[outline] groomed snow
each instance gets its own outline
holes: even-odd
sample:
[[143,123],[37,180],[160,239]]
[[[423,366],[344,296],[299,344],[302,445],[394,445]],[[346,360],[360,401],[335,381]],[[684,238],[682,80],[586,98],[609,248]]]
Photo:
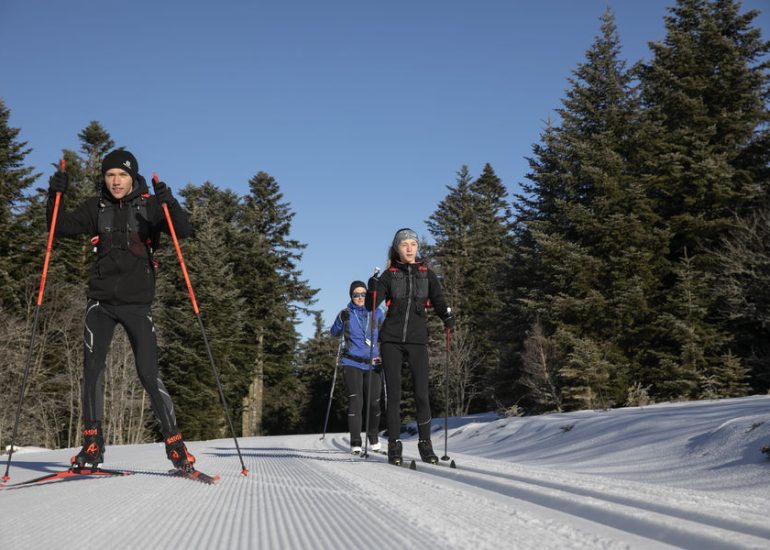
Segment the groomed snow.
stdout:
[[[135,470],[132,476],[55,482],[0,490],[0,549],[163,548],[257,548],[358,549],[367,547],[441,549],[691,548],[770,548],[770,461],[759,450],[770,441],[770,396],[748,398],[655,405],[646,407],[498,419],[493,414],[449,419],[448,450],[458,469],[417,463],[417,471],[387,465],[385,456],[373,454],[366,460],[349,455],[348,434],[277,436],[238,439],[250,475],[244,478],[232,439],[189,443],[202,471],[222,476],[216,487],[165,475],[169,466],[161,444],[107,447],[105,468]],[[66,467],[75,449],[27,452],[15,454],[10,473],[12,484]],[[434,419],[434,448],[440,456],[444,454],[443,419]],[[404,435],[405,457],[417,457],[415,437]]]

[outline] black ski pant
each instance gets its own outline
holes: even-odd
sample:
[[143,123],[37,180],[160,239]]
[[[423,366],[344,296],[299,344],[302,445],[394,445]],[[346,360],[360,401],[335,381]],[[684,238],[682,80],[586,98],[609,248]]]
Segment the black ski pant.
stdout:
[[150,399],[151,406],[160,424],[164,439],[178,433],[173,405],[169,394],[159,377],[159,370],[157,362],[157,342],[150,304],[111,305],[88,299],[84,327],[84,371],[82,385],[83,420],[86,429],[102,422],[104,413],[104,372],[106,364],[106,358],[113,336],[116,325],[120,324],[125,330],[134,354],[136,369],[140,380]]
[[422,344],[410,344],[385,342],[381,344],[381,354],[385,378],[386,391],[388,396],[386,416],[389,440],[400,439],[401,415],[401,383],[402,363],[408,363],[413,379],[419,439],[429,440],[431,436],[431,415],[429,397],[429,379],[427,346]]
[[362,446],[361,436],[362,420],[362,412],[364,408],[366,392],[369,387],[369,377],[371,374],[371,393],[369,410],[367,435],[370,443],[377,442],[380,417],[381,375],[378,370],[364,370],[353,366],[343,365],[343,378],[348,397],[348,426],[350,434],[351,446]]

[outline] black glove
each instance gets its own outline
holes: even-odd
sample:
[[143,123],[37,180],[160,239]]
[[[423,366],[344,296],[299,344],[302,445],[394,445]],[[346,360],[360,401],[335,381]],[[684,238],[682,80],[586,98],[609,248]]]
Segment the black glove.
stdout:
[[159,202],[169,204],[172,202],[173,198],[171,190],[164,182],[160,181],[153,181],[153,190],[156,197]]
[[341,311],[339,315],[340,319],[344,322],[348,321],[350,317],[350,313],[348,309],[346,308]]
[[50,177],[49,182],[49,191],[52,193],[60,192],[60,193],[64,194],[67,189],[69,180],[68,173],[61,171],[57,171]]
[[368,279],[367,288],[368,291],[373,291],[377,289],[379,278],[373,276]]
[[451,313],[443,320],[445,329],[454,329],[456,322],[455,318]]

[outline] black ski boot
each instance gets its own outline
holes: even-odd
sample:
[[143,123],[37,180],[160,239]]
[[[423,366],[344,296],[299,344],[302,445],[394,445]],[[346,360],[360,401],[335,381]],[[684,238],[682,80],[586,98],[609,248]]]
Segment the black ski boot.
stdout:
[[195,457],[189,453],[183,440],[181,432],[169,437],[164,440],[165,444],[167,457],[171,460],[175,468],[184,471],[189,472],[194,470]]
[[388,443],[388,461],[390,464],[399,465],[402,463],[402,441],[398,440],[390,440]]
[[438,464],[439,459],[433,450],[431,440],[418,440],[418,450],[423,461],[429,463],[434,464]]
[[92,468],[99,468],[103,462],[104,452],[104,442],[100,426],[82,429],[82,450],[75,456],[71,457],[71,467],[75,469]]

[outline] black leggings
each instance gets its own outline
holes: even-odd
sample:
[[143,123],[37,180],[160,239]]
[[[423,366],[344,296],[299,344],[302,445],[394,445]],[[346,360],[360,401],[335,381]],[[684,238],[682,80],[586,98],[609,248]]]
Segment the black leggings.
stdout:
[[368,375],[372,374],[370,404],[368,418],[368,426],[367,435],[370,442],[374,444],[377,440],[380,416],[381,374],[374,370],[367,371],[351,366],[343,366],[343,378],[348,397],[348,424],[352,446],[361,446],[362,411],[364,407],[365,393],[369,386]]
[[124,327],[134,354],[136,369],[140,380],[150,399],[152,408],[161,425],[161,429],[164,437],[169,437],[178,433],[173,405],[167,390],[160,379],[157,361],[157,345],[155,329],[149,304],[112,305],[89,299],[85,316],[84,339],[84,374],[82,384],[83,417],[86,428],[93,427],[96,422],[102,422],[104,411],[104,373],[106,357],[111,343],[115,327],[118,323]]
[[422,344],[403,344],[386,342],[381,345],[381,351],[385,378],[387,398],[387,423],[389,440],[400,439],[401,415],[401,375],[402,363],[407,362],[412,373],[415,398],[419,439],[429,440],[431,433],[431,415],[429,399],[429,379],[427,346]]

